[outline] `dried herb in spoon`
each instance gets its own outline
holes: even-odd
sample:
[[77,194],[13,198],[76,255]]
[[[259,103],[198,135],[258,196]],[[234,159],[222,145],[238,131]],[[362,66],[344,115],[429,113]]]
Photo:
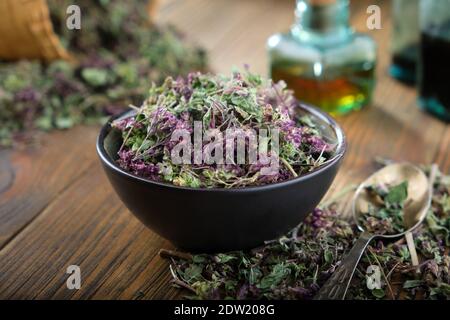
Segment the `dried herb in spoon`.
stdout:
[[408,195],[408,182],[404,181],[397,185],[390,186],[388,185],[376,185],[366,187],[366,190],[376,201],[377,206],[369,205],[368,212],[360,216],[358,220],[361,225],[364,226],[367,231],[374,234],[398,234],[405,231],[404,216],[404,205]]

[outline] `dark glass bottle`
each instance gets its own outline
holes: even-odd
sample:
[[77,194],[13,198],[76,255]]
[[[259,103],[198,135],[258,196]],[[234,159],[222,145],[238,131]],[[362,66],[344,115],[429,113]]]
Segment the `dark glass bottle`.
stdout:
[[296,97],[300,100],[317,106],[333,114],[341,114],[353,110],[359,109],[371,100],[374,84],[374,73],[376,62],[376,45],[370,36],[354,33],[349,24],[349,0],[297,0],[296,13],[297,20],[288,33],[275,34],[269,38],[267,43],[270,65],[271,76],[274,81],[283,80],[287,83],[288,87],[294,90]]
[[450,74],[450,0],[421,0],[420,7],[420,23],[421,35],[420,60],[418,76],[419,84],[419,105],[427,111],[450,123],[450,87],[448,78]]
[[395,78],[407,84],[412,85],[416,83],[416,78],[418,58],[420,33],[419,28],[419,14],[418,10],[419,4],[419,0],[392,0],[392,7],[393,25],[391,46],[392,56],[392,62],[390,68],[390,74]]

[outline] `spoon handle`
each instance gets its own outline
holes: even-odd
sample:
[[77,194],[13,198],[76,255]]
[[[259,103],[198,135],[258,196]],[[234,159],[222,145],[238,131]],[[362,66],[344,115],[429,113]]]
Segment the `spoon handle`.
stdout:
[[314,298],[316,300],[343,300],[345,296],[357,265],[365,249],[369,243],[374,237],[371,233],[363,232],[358,239],[351,250],[331,276],[322,287]]

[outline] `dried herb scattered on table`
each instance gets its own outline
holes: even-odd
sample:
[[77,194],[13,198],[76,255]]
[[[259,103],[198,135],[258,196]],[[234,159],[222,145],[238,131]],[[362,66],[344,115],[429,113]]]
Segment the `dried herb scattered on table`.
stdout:
[[[60,61],[46,64],[36,61],[4,62],[0,63],[0,147],[9,146],[22,139],[29,139],[34,129],[46,130],[68,128],[81,123],[96,123],[103,122],[107,116],[121,111],[131,103],[138,103],[144,99],[152,82],[161,83],[167,75],[186,75],[189,71],[204,70],[206,66],[205,54],[203,50],[188,44],[176,30],[169,26],[149,25],[145,7],[147,1],[139,0],[124,1],[114,0],[83,0],[73,1],[47,0],[55,29],[68,49],[77,58],[77,64]],[[82,17],[82,30],[68,30],[65,25],[67,16],[66,9],[69,4],[76,4],[81,7]]]
[[[238,251],[211,255],[207,254],[192,255],[184,253],[162,250],[160,255],[171,259],[171,269],[174,285],[191,291],[189,298],[198,299],[311,299],[334,271],[351,246],[357,233],[355,225],[341,218],[335,209],[335,204],[322,209],[317,209],[302,223],[298,227],[279,239],[267,242],[262,247],[249,251]],[[418,267],[412,266],[407,246],[403,239],[393,243],[373,242],[368,248],[359,264],[346,298],[351,299],[450,299],[450,259],[449,255],[450,243],[450,176],[438,173],[435,181],[432,205],[425,223],[413,232],[417,250],[422,261]],[[379,266],[382,271],[382,289],[368,290],[366,283],[366,270],[369,265]],[[400,296],[395,294],[400,291]]]
[[376,207],[371,204],[368,208],[368,212],[359,216],[359,223],[368,231],[374,234],[398,234],[405,231],[404,216],[404,205],[408,195],[408,182],[405,181],[397,185],[391,186],[382,184],[366,187],[366,191],[376,200]]
[[[176,79],[168,78],[161,87],[152,87],[148,98],[135,115],[114,122],[112,126],[122,131],[123,145],[118,154],[118,164],[124,169],[134,174],[156,181],[168,182],[179,186],[235,188],[267,184],[286,180],[313,170],[323,164],[332,155],[334,147],[322,138],[319,131],[311,120],[296,114],[297,102],[290,91],[285,88],[284,82],[275,83],[248,72],[242,73],[236,72],[230,77],[197,73],[190,73],[186,78],[180,77]],[[233,153],[231,161],[198,164],[184,163],[178,164],[172,161],[171,152],[177,142],[172,140],[173,132],[180,129],[186,130],[192,134],[195,120],[201,123],[204,136],[208,136],[206,131],[211,129],[222,136],[213,142],[226,148],[227,143],[235,144],[237,140],[228,138],[227,131],[236,132],[250,130],[257,132],[264,128],[271,133],[276,129],[279,133],[279,158],[282,164],[275,174],[261,174],[261,167],[270,166],[269,161],[262,163],[259,158],[253,163],[248,162],[239,163]],[[272,137],[269,133],[267,144],[271,143]],[[191,135],[189,141],[194,143],[195,136]],[[268,152],[268,158],[278,156]],[[195,151],[192,147],[191,152],[193,158]]]

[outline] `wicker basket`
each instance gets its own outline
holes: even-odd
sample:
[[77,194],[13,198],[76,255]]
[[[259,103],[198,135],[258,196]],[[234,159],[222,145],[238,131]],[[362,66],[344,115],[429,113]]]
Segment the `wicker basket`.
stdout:
[[[0,59],[5,60],[34,59],[39,59],[49,61],[60,59],[73,60],[71,55],[61,44],[53,29],[46,0],[0,0],[0,11],[2,14],[0,21]],[[158,1],[152,0],[148,2],[147,8],[151,21],[155,13]]]

